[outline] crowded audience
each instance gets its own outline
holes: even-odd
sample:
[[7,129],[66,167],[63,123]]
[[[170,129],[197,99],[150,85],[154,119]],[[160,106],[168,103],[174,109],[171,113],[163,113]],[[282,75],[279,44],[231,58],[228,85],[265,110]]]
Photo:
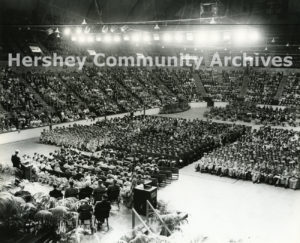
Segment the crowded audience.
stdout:
[[42,101],[36,96],[34,94],[28,85],[20,76],[9,69],[3,69],[0,73],[0,99],[1,109],[8,113],[1,118],[2,122],[1,126],[2,132],[7,131],[13,131],[30,127],[36,127],[47,123],[49,119],[49,115],[42,103]]
[[227,102],[236,100],[241,88],[243,75],[243,71],[239,70],[230,70],[226,71],[218,72],[214,70],[199,70],[198,73],[206,91],[211,98],[215,101],[223,102]]
[[252,71],[249,75],[250,81],[248,85],[248,89],[245,97],[245,101],[248,102],[259,104],[272,104],[283,75],[282,73],[278,73],[263,71]]
[[204,115],[211,119],[215,119],[219,120],[236,122],[234,121],[253,122],[256,124],[279,126],[287,126],[285,125],[294,126],[298,126],[296,119],[296,113],[294,109],[286,108],[282,108],[278,107],[276,108],[265,106],[257,106],[256,104],[247,102],[237,101],[239,102],[234,102],[229,104],[225,107],[213,107]]
[[[287,79],[284,85],[280,85],[283,79],[283,74],[264,71],[248,71],[232,69],[222,71],[205,69],[192,71],[184,68],[180,69],[155,68],[151,69],[134,67],[122,68],[108,68],[102,69],[85,65],[82,71],[61,71],[57,72],[40,70],[30,71],[26,73],[16,73],[9,69],[2,69],[0,75],[0,132],[14,131],[27,128],[35,127],[108,115],[176,104],[181,101],[187,102],[203,100],[204,94],[198,86],[202,84],[206,93],[214,102],[228,102],[229,106],[224,110],[220,108],[213,108],[209,115],[214,118],[249,121],[254,120],[259,124],[278,125],[287,124],[295,126],[298,112],[299,84],[298,74],[292,73],[288,74]],[[281,106],[292,107],[293,110],[285,109],[257,108],[257,104],[263,105],[272,104],[278,101]],[[199,76],[199,80],[195,80],[195,75]],[[279,86],[283,94],[278,93]],[[278,100],[274,100],[276,95],[279,95]]]
[[146,180],[155,182],[154,178],[159,178],[160,172],[159,165],[171,166],[171,161],[164,159],[151,158],[140,154],[135,154],[133,159],[131,154],[124,151],[118,151],[110,149],[102,149],[100,157],[93,154],[88,154],[68,148],[63,147],[51,153],[47,156],[42,154],[35,153],[32,157],[28,155],[23,155],[22,160],[33,164],[33,174],[39,176],[33,176],[34,179],[53,186],[53,190],[50,192],[50,196],[58,199],[63,197],[62,190],[65,198],[74,197],[83,200],[87,198],[95,203],[103,199],[103,196],[107,195],[109,201],[113,202],[117,200],[121,194],[123,190],[127,190],[128,186],[131,190],[136,185],[143,184]]
[[290,73],[287,78],[287,83],[284,88],[282,96],[280,100],[280,105],[286,105],[295,107],[299,107],[300,105],[300,79],[299,74],[291,73]]
[[263,127],[257,130],[254,130],[242,136],[234,143],[217,149],[210,153],[205,154],[196,165],[196,171],[213,174],[220,176],[226,176],[238,179],[250,180],[254,183],[265,183],[277,186],[289,187],[295,189],[299,188],[300,172],[299,162],[300,155],[299,137],[300,133],[292,130],[276,129],[268,127]]
[[100,121],[91,126],[80,126],[76,125],[67,127],[56,128],[51,131],[45,131],[41,134],[40,141],[44,143],[48,143],[62,146],[71,146],[78,149],[93,152],[106,148],[133,153],[140,153],[152,157],[161,157],[175,160],[177,164],[184,165],[192,162],[201,157],[203,152],[211,150],[216,147],[234,141],[245,132],[246,127],[242,126],[207,122],[199,120],[190,120],[150,116],[146,116],[128,117]]

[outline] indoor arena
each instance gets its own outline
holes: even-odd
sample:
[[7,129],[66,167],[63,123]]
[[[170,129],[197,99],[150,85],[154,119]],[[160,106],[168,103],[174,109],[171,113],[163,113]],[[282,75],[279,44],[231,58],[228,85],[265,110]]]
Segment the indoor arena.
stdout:
[[255,0],[251,1],[229,0],[52,0],[2,0],[0,12],[0,242],[15,243],[253,243],[300,243],[300,19],[300,3],[296,0]]

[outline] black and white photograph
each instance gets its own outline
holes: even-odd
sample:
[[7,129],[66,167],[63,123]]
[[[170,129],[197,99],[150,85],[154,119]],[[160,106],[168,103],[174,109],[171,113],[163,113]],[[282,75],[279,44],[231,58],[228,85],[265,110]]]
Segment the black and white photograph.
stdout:
[[0,0],[0,243],[300,243],[300,0]]

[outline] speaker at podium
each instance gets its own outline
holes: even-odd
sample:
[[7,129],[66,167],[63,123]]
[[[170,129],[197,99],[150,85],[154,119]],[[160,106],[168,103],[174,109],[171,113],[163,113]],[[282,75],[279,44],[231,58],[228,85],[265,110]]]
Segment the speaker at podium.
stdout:
[[151,186],[144,186],[143,184],[134,188],[134,207],[136,211],[140,214],[145,216],[146,214],[147,200],[151,203],[154,208],[156,208],[157,204],[157,187]]

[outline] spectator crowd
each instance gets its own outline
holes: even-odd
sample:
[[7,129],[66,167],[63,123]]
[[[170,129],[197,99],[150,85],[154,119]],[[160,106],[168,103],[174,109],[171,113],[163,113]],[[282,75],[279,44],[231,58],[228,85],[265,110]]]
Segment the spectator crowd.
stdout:
[[[180,101],[188,102],[193,101],[202,101],[205,95],[210,97],[214,101],[229,102],[229,106],[225,110],[216,108],[211,111],[210,116],[215,117],[219,116],[223,119],[248,121],[252,119],[261,124],[278,125],[285,123],[296,126],[295,117],[299,112],[299,79],[298,74],[292,73],[287,74],[286,80],[283,74],[269,71],[253,71],[246,72],[242,70],[210,70],[206,69],[193,71],[185,68],[179,69],[130,67],[124,68],[119,67],[102,69],[90,66],[85,66],[82,71],[73,71],[61,70],[57,72],[40,69],[23,73],[17,73],[7,68],[0,70],[0,131],[4,132],[65,122],[108,115],[176,104]],[[259,105],[270,105],[275,103],[284,106],[288,109],[272,111],[268,108],[262,109],[255,107]],[[203,83],[204,91],[199,88]],[[199,76],[199,80],[195,80],[195,76]]]
[[299,122],[297,122],[297,114],[294,108],[290,108],[265,106],[259,106],[253,103],[239,101],[228,104],[226,107],[212,107],[209,111],[205,113],[205,116],[211,119],[215,119],[225,121],[230,121],[234,122],[238,121],[249,122],[253,122],[256,124],[262,125],[283,126],[298,126]]

